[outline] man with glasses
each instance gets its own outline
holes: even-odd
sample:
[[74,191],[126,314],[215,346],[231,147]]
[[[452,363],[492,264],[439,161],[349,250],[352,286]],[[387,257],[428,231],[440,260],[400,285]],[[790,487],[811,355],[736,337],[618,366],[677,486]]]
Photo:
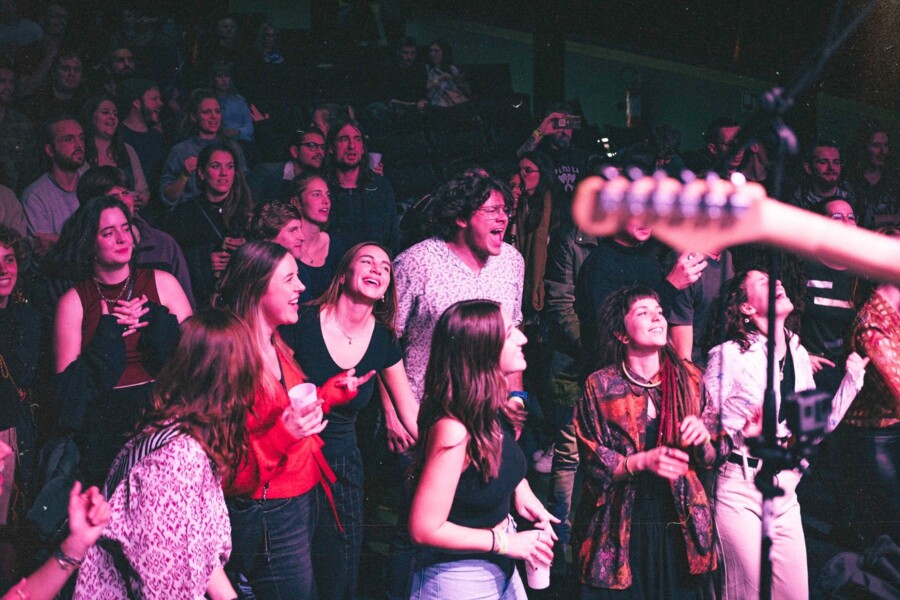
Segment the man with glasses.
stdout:
[[[524,259],[513,246],[503,242],[512,206],[512,193],[505,183],[480,169],[471,169],[442,186],[436,191],[428,210],[432,236],[406,250],[393,261],[398,295],[397,330],[404,348],[406,369],[416,398],[421,401],[426,367],[434,325],[445,309],[455,302],[470,299],[489,299],[497,302],[516,325],[522,320],[521,304],[524,274]],[[515,382],[510,382],[510,390],[521,389],[521,373]]]
[[[844,336],[849,329],[856,312],[850,304],[850,275],[845,266],[818,260],[812,260],[805,263],[806,293],[800,333],[803,345],[809,352],[817,388],[835,394],[843,376]],[[830,195],[815,207],[816,212],[851,227],[857,226],[857,218],[851,205],[845,198]],[[839,239],[833,243],[842,243]]]
[[289,159],[283,162],[262,163],[254,167],[248,178],[248,184],[255,201],[276,200],[288,202],[293,194],[292,182],[300,176],[313,173],[320,173],[325,155],[325,137],[321,130],[314,126],[308,126],[297,130],[292,135],[288,145]]
[[790,204],[808,210],[817,210],[817,206],[823,202],[825,198],[838,197],[844,199],[853,207],[857,201],[851,185],[842,180],[842,168],[841,151],[834,142],[826,141],[816,142],[809,150],[803,165],[805,180],[798,186],[789,200]]

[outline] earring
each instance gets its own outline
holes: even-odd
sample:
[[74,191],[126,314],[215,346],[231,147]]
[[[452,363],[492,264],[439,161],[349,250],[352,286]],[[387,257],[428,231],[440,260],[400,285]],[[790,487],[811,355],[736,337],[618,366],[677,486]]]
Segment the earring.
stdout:
[[380,298],[380,302],[385,302],[385,297],[384,295]]
[[750,321],[749,317],[745,317],[747,316],[743,317],[743,321],[745,324],[749,324],[750,322]]

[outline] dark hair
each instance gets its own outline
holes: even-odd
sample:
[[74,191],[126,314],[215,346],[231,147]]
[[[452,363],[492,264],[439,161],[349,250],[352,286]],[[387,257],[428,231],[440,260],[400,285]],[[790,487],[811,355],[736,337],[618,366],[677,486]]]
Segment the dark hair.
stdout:
[[[329,199],[330,197],[330,186],[324,175],[315,172],[311,172],[299,176],[292,181],[291,190],[291,205],[295,207],[302,217],[302,195],[307,189],[312,181],[316,179],[322,180],[329,189]],[[323,231],[327,229],[328,223],[320,229]]]
[[222,218],[228,232],[239,237],[244,234],[247,224],[247,220],[253,206],[251,193],[244,177],[240,170],[238,154],[234,147],[228,143],[213,142],[202,148],[197,158],[197,171],[201,189],[205,191],[206,183],[200,176],[201,171],[206,168],[215,152],[225,152],[231,155],[235,165],[233,185],[223,203],[222,210]]
[[396,50],[399,52],[402,48],[407,47],[414,47],[418,49],[417,41],[412,37],[408,36],[403,38],[397,43]]
[[[684,361],[679,358],[670,340],[660,349],[660,370],[661,384],[659,445],[679,444],[679,424],[687,415],[700,415],[701,399],[692,390],[689,380],[690,375]],[[659,302],[659,296],[653,289],[644,286],[637,285],[623,287],[610,295],[603,301],[598,309],[598,322],[603,324],[600,333],[598,346],[600,352],[598,365],[615,365],[618,369],[627,359],[628,347],[624,341],[628,335],[625,322],[626,316],[637,301],[649,298]]]
[[[868,146],[872,137],[877,133],[885,133],[890,141],[890,133],[889,128],[882,123],[875,120],[869,120],[860,125],[854,132],[851,149],[849,164],[854,173],[860,175],[865,172],[868,165]],[[890,167],[885,165],[886,169]]]
[[840,153],[840,148],[836,142],[832,140],[815,140],[807,149],[804,155],[804,162],[811,165],[815,158],[815,150],[819,148],[832,148],[836,150]]
[[51,116],[42,123],[40,134],[41,132],[41,137],[40,141],[41,149],[46,145],[53,145],[55,136],[53,130],[54,126],[64,121],[73,121],[81,125],[78,118],[68,113],[62,113]]
[[668,124],[660,124],[653,129],[653,140],[656,150],[657,158],[666,158],[671,157],[679,152],[682,136],[681,132],[676,128]]
[[[12,249],[20,274],[24,267],[25,258],[24,249],[22,242],[22,238],[19,232],[4,224],[0,223],[0,246]],[[9,299],[16,302],[20,302],[25,299],[21,291],[22,285],[22,278],[19,276],[10,295]]]
[[214,305],[229,308],[246,321],[254,332],[260,330],[256,321],[258,306],[278,265],[284,257],[289,255],[287,250],[277,243],[266,241],[252,241],[241,246],[232,254],[217,284]]
[[[181,122],[180,130],[182,141],[198,134],[199,130],[197,123],[196,116],[199,111],[201,103],[208,99],[212,99],[219,103],[219,101],[213,90],[206,88],[198,88],[193,91],[189,97],[185,107],[184,116]],[[218,134],[221,138],[222,132],[221,125]]]
[[[252,332],[254,341],[260,350],[260,340],[261,327],[258,321],[258,308],[276,269],[281,261],[289,255],[288,250],[276,243],[267,241],[251,241],[238,248],[232,255],[217,284],[217,291],[213,298],[214,306],[228,308],[244,320]],[[261,375],[261,386],[269,393],[273,393],[281,384],[266,368]],[[272,342],[284,356],[293,356],[293,352],[279,335],[275,334]]]
[[[438,46],[442,51],[442,68],[449,68],[453,63],[453,50],[451,45],[444,39],[436,39],[429,44],[429,48],[434,45]],[[431,63],[430,58],[429,54],[429,63]]]
[[236,93],[236,87],[234,79],[232,62],[224,61],[217,61],[210,67],[209,78],[209,84],[214,93],[217,91],[215,87],[215,78],[219,75],[227,75],[231,78],[231,82],[226,94],[231,94]]
[[84,203],[88,200],[95,197],[107,195],[112,188],[117,187],[127,187],[127,180],[123,171],[117,167],[111,166],[105,166],[99,167],[95,166],[83,173],[79,178],[76,189],[76,195],[80,204]]
[[[539,177],[539,183],[533,194],[527,196],[523,189],[523,194],[520,198],[520,204],[524,198],[526,205],[525,231],[530,232],[536,230],[542,221],[546,194],[551,194],[551,208],[555,208],[555,203],[552,202],[552,193],[554,182],[554,162],[546,153],[537,150],[526,152],[518,160],[528,160],[534,164],[538,171]],[[552,210],[550,232],[554,231],[558,225],[559,219],[556,210]]]
[[285,225],[292,219],[301,220],[300,214],[294,206],[279,201],[271,200],[257,205],[251,213],[247,230],[248,237],[252,240],[271,240],[277,236]]
[[326,173],[328,173],[330,186],[338,186],[336,173],[337,167],[334,152],[338,135],[342,129],[348,126],[355,128],[363,138],[363,150],[359,162],[359,174],[357,183],[360,187],[373,180],[375,175],[370,166],[369,160],[368,139],[360,123],[350,116],[341,115],[330,122],[326,145],[328,151],[326,155]]
[[499,193],[502,197],[508,211],[513,205],[512,193],[506,182],[489,174],[482,168],[472,168],[444,184],[435,191],[428,207],[427,222],[430,233],[448,241],[459,229],[457,220],[469,220],[474,212],[484,204],[494,192]]
[[708,125],[704,136],[705,142],[715,144],[719,143],[718,133],[720,129],[735,127],[739,127],[740,123],[732,116],[726,116],[713,119]]
[[250,330],[242,320],[230,311],[207,308],[199,311],[182,323],[179,344],[159,374],[153,389],[150,408],[144,416],[142,430],[156,431],[173,425],[196,440],[216,466],[217,473],[230,483],[247,455],[249,440],[246,418],[253,405],[258,378],[264,370]]
[[415,448],[416,459],[413,470],[419,473],[424,465],[430,430],[439,419],[448,417],[463,423],[468,433],[466,455],[485,481],[497,476],[501,462],[502,444],[501,427],[498,417],[504,417],[514,426],[522,424],[525,416],[513,410],[506,399],[508,388],[506,378],[500,368],[500,357],[506,336],[503,318],[499,304],[485,300],[468,300],[454,303],[441,315],[434,330],[424,383],[424,393],[418,417],[419,440]]
[[[351,265],[363,248],[371,246],[379,248],[387,254],[388,260],[392,260],[391,252],[382,245],[376,242],[363,242],[355,245],[346,251],[336,267],[331,281],[325,292],[311,304],[321,306],[335,306],[343,291],[343,279],[349,270]],[[391,269],[388,286],[385,292],[383,299],[375,303],[373,310],[373,314],[378,322],[395,334],[396,307],[398,303],[396,285],[393,269]]]
[[[105,94],[92,97],[86,101],[82,108],[79,119],[85,135],[85,162],[93,166],[99,166],[98,150],[95,142],[96,132],[93,125],[93,114],[103,101],[110,101],[118,114],[118,108],[115,98]],[[118,127],[111,138],[107,153],[108,157],[118,166],[123,169],[131,167],[130,158],[125,148],[125,144]]]
[[288,148],[298,146],[303,143],[304,137],[309,134],[316,134],[321,136],[325,140],[325,134],[316,126],[310,125],[305,127],[299,128],[291,134],[288,144]]
[[[86,200],[63,224],[59,239],[43,259],[42,268],[49,276],[62,279],[80,281],[93,276],[100,217],[103,211],[112,208],[121,210],[129,226],[133,227],[131,214],[126,205],[113,196],[100,196]],[[133,266],[137,253],[133,251],[131,261]],[[132,229],[132,240],[136,243]]]

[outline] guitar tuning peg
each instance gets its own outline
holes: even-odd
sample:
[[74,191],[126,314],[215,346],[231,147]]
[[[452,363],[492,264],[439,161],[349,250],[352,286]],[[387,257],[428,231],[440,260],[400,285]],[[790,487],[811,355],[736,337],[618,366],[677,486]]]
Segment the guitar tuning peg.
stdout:
[[606,180],[610,180],[614,179],[620,175],[619,171],[616,167],[611,165],[608,165],[603,168],[601,173],[602,177],[606,179]]
[[746,175],[737,171],[732,173],[730,179],[731,183],[735,186],[741,186],[747,183]]
[[645,176],[644,172],[639,168],[635,166],[631,166],[626,169],[626,176],[632,181],[637,181]]

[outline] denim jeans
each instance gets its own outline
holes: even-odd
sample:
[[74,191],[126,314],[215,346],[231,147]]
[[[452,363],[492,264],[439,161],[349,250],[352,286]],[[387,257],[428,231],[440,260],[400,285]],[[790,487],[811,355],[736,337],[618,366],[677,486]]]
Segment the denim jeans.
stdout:
[[320,600],[339,600],[356,598],[363,534],[363,483],[364,479],[362,459],[358,448],[349,454],[327,460],[337,479],[332,486],[333,499],[343,532],[339,530],[326,503],[323,507],[313,540],[313,564]]
[[[320,506],[326,501],[319,485],[312,490],[298,497],[260,501],[264,530],[263,541],[248,572],[234,572],[231,563],[227,569],[240,598],[246,600],[311,600],[317,597],[311,557],[311,546]],[[243,533],[233,529],[232,536],[237,540]]]
[[[434,600],[457,599],[478,600],[526,600],[525,588],[514,563],[510,560],[511,574],[498,564],[489,560],[467,555],[459,560],[452,560],[452,556],[431,548],[419,548],[414,559],[409,600]],[[511,517],[507,528],[508,533],[515,533],[515,523]]]
[[554,430],[555,449],[549,486],[547,510],[561,522],[552,526],[559,539],[556,546],[560,548],[569,543],[571,506],[574,485],[579,463],[578,449],[572,407],[553,402],[551,409],[551,419]]

